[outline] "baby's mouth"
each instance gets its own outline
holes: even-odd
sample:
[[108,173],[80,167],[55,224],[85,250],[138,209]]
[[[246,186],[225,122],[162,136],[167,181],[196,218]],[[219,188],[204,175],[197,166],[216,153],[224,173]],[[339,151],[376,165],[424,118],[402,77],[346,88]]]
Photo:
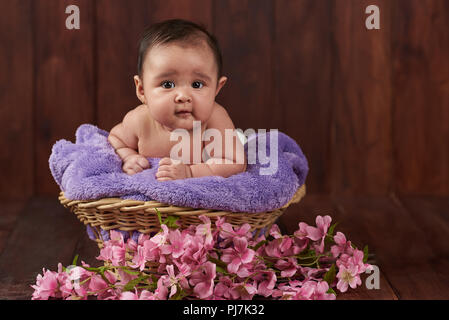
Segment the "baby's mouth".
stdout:
[[185,118],[183,117],[187,117],[191,115],[191,112],[189,111],[179,111],[175,113],[176,115]]

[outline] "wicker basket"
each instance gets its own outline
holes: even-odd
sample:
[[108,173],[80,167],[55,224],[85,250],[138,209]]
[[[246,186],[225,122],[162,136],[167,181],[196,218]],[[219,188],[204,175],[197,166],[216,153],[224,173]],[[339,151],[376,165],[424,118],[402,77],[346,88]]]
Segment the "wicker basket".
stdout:
[[160,231],[160,226],[158,218],[156,214],[156,208],[160,212],[163,219],[170,215],[179,217],[178,221],[182,228],[202,223],[198,216],[203,215],[208,216],[212,222],[216,221],[217,217],[225,216],[227,222],[235,226],[239,226],[245,223],[251,224],[251,231],[256,231],[255,236],[258,236],[263,229],[268,230],[276,220],[290,204],[299,202],[304,196],[306,189],[304,184],[297,191],[289,202],[282,207],[273,211],[256,213],[239,213],[207,209],[197,209],[185,207],[178,207],[155,201],[145,201],[125,200],[118,198],[105,198],[93,201],[79,200],[73,201],[65,198],[63,191],[60,193],[59,200],[63,206],[71,210],[83,224],[88,225],[95,231],[100,247],[101,243],[100,228],[106,231],[116,229],[124,231],[128,231],[130,235],[135,231],[146,234]]
[[[59,200],[63,206],[70,209],[82,223],[91,227],[95,234],[96,241],[100,249],[103,247],[103,241],[101,235],[101,229],[108,231],[113,230],[127,231],[131,237],[134,230],[144,234],[157,233],[160,229],[160,225],[155,208],[160,212],[163,220],[168,216],[176,216],[181,228],[185,228],[191,225],[196,225],[202,223],[198,216],[203,215],[208,216],[212,223],[212,228],[215,229],[215,222],[217,218],[225,216],[227,222],[234,226],[239,226],[247,223],[251,226],[251,230],[256,238],[264,229],[266,236],[272,225],[282,214],[290,204],[299,202],[304,196],[306,191],[305,185],[302,185],[296,192],[290,201],[282,207],[272,211],[256,213],[239,213],[207,209],[197,209],[185,207],[179,207],[155,201],[145,201],[125,200],[118,198],[105,198],[98,200],[91,201],[81,200],[70,200],[65,197],[63,192],[60,193]],[[147,265],[149,272],[157,272],[157,264]]]

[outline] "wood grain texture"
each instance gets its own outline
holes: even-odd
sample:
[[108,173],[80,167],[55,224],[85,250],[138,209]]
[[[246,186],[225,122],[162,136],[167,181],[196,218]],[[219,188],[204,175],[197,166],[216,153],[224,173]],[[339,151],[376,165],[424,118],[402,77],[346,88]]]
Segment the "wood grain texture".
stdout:
[[274,26],[272,6],[274,2],[267,0],[247,0],[243,1],[235,0],[214,2],[214,32],[218,39],[222,52],[224,63],[224,74],[228,79],[227,83],[218,96],[217,101],[225,107],[233,120],[235,127],[244,130],[251,128],[255,130],[260,129],[280,128],[281,124],[282,114],[274,108],[273,65],[273,58]]
[[[0,199],[26,198],[34,194],[57,194],[58,190],[47,165],[52,145],[60,139],[74,140],[76,128],[83,123],[93,123],[108,131],[122,119],[125,113],[138,104],[132,77],[136,72],[138,38],[146,25],[169,18],[185,18],[204,24],[217,35],[223,49],[224,65],[229,81],[217,99],[227,108],[237,128],[277,128],[296,140],[309,160],[310,170],[307,182],[309,193],[331,193],[335,195],[385,195],[391,193],[406,195],[449,195],[449,46],[449,3],[444,0],[347,0],[258,0],[189,1],[139,0],[129,2],[118,0],[76,1],[14,0],[1,2],[0,8],[5,14],[0,23],[0,119],[4,125],[0,126],[0,167],[3,178],[0,182]],[[81,11],[81,30],[65,29],[65,8],[70,4],[77,4]],[[365,30],[365,8],[373,3],[380,7],[381,30]]]
[[13,200],[3,201],[0,217],[0,255],[6,246],[7,240],[14,229],[18,220],[21,215],[26,204],[26,202],[24,201]]
[[0,21],[0,120],[2,124],[0,128],[0,169],[1,173],[0,186],[0,199],[26,199],[34,193],[33,174],[35,169],[33,143],[33,68],[32,23],[31,0],[0,1],[0,12],[4,12]]
[[449,2],[442,0],[418,0],[404,1],[400,0],[394,2],[394,24],[392,29],[394,78],[393,77],[394,103],[394,119],[395,170],[396,191],[401,194],[449,195],[449,38],[449,29],[446,24],[449,19]]
[[188,19],[211,26],[211,1],[169,1],[153,0],[149,1],[141,0],[133,1],[131,6],[129,2],[118,0],[101,0],[96,2],[97,24],[96,38],[97,42],[97,81],[98,93],[97,102],[98,126],[107,131],[121,121],[126,113],[140,104],[136,96],[133,76],[137,74],[138,43],[144,28],[154,23],[167,19],[178,18]]
[[[76,130],[81,123],[94,123],[95,97],[93,47],[93,26],[94,14],[92,1],[84,0],[73,1],[66,0],[62,1],[33,1],[35,42],[35,79],[36,83],[35,106],[35,166],[35,182],[36,194],[45,194],[57,196],[60,191],[51,174],[48,163],[49,158],[53,144],[60,139],[74,140]],[[69,4],[76,4],[80,11],[80,29],[67,30],[65,22],[68,15],[64,12]]]
[[96,35],[97,43],[96,65],[98,94],[97,101],[98,127],[108,131],[123,119],[124,115],[139,104],[135,91],[133,77],[137,72],[138,41],[141,33],[146,26],[147,18],[149,12],[146,6],[146,1],[133,1],[133,5],[123,1],[113,0],[102,0],[96,1],[97,25]]
[[75,247],[84,229],[75,216],[62,207],[58,201],[52,198],[36,198],[27,205],[13,231],[9,237],[5,247],[0,256],[0,299],[30,299],[33,289],[29,286],[35,283],[37,274],[42,274],[42,268],[57,270],[57,265],[59,261],[65,266],[70,265],[74,256]]
[[[449,231],[449,197],[416,197],[406,196],[397,199],[397,203],[410,212],[412,220],[416,222],[422,232],[422,237],[429,246],[433,254],[431,258],[421,262],[420,264],[414,265],[412,270],[406,270],[405,275],[398,276],[398,281],[402,281],[403,291],[402,295],[405,297],[415,297],[417,292],[427,299],[449,299],[449,248],[447,238]],[[417,289],[413,286],[418,283]],[[426,266],[422,268],[422,263]],[[431,272],[427,272],[430,268]],[[422,239],[415,239],[419,241]]]
[[275,102],[271,116],[276,117],[278,113],[282,115],[282,123],[279,129],[297,141],[308,159],[310,170],[307,180],[308,190],[312,193],[330,192],[330,148],[329,133],[331,116],[331,54],[330,49],[331,21],[330,1],[299,0],[293,1],[283,0],[274,2],[275,26],[274,58],[275,68],[273,83],[275,90]]
[[[333,28],[332,49],[333,60],[332,83],[332,170],[332,194],[388,194],[392,189],[392,165],[391,80],[390,31],[391,1],[350,0],[343,3],[338,1],[332,1]],[[380,9],[380,30],[366,30],[365,20],[368,16],[365,12],[365,8],[371,4],[377,4]]]

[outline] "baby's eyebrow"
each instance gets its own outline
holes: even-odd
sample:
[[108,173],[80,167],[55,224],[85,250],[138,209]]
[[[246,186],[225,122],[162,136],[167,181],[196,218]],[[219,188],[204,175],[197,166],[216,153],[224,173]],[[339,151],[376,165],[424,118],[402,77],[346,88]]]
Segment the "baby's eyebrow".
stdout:
[[175,75],[178,73],[175,71],[166,71],[168,72],[164,72],[160,74],[155,77],[156,79],[169,77],[173,75]]
[[207,81],[211,81],[211,78],[207,75],[201,72],[195,71],[193,73],[198,76],[206,80]]

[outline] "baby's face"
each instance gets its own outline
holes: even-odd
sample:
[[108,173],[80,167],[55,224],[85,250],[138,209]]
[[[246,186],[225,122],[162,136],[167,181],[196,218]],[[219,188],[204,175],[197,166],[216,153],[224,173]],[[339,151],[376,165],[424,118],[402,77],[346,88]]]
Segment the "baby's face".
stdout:
[[217,68],[212,51],[205,43],[195,46],[186,46],[176,43],[160,45],[151,48],[145,59],[143,66],[143,93],[145,102],[149,108],[149,112],[154,119],[170,130],[179,128],[188,130],[192,130],[194,121],[206,122],[211,115],[217,94],[226,81],[225,77],[217,81]]

